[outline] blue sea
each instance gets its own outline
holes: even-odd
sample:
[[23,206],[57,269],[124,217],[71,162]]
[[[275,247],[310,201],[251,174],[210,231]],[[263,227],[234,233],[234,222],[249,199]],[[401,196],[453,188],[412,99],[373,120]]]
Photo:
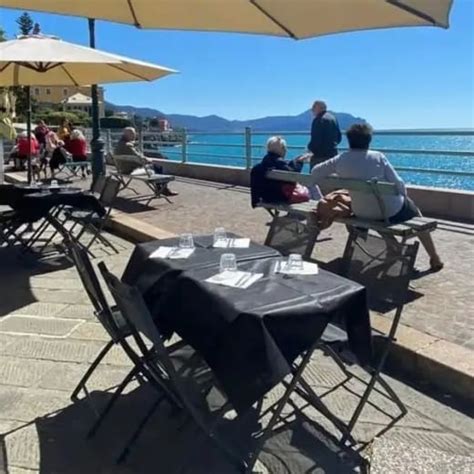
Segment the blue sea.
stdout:
[[[427,170],[432,172],[408,171],[398,170],[405,182],[411,184],[455,189],[474,190],[474,156],[425,155],[411,154],[399,154],[392,152],[385,152],[386,156],[396,168],[415,168]],[[187,155],[189,162],[211,163],[226,166],[245,167],[245,139],[243,134],[190,134],[188,138]],[[474,152],[474,135],[445,136],[434,135],[430,136],[408,135],[375,135],[372,144],[373,149],[433,150],[466,151]],[[302,153],[309,139],[307,135],[284,135],[290,148],[288,154],[289,159]],[[252,162],[257,163],[265,154],[265,143],[269,135],[265,134],[252,134]],[[180,147],[166,148],[166,154],[172,159],[181,160],[181,153]],[[345,137],[340,148],[348,147]],[[457,172],[473,174],[471,175],[454,174]],[[290,147],[300,147],[294,150]],[[442,170],[446,173],[436,173]]]

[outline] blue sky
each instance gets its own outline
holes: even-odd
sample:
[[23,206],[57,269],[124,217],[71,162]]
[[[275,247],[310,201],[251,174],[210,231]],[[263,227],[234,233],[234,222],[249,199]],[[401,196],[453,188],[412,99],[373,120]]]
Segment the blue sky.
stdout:
[[[451,26],[449,30],[434,28],[406,28],[339,34],[301,41],[253,35],[158,31],[141,31],[129,26],[102,22],[97,23],[97,48],[179,69],[180,73],[152,83],[141,83],[106,86],[106,99],[114,103],[153,107],[168,113],[181,113],[199,115],[217,114],[230,119],[242,119],[273,115],[297,114],[307,109],[315,98],[324,98],[332,110],[348,112],[365,118],[378,128],[474,127],[474,0],[455,0],[451,15]],[[54,34],[68,41],[88,44],[87,20],[32,13],[33,18],[40,23],[45,34]],[[10,38],[16,33],[15,20],[21,12],[0,8],[0,24]]]

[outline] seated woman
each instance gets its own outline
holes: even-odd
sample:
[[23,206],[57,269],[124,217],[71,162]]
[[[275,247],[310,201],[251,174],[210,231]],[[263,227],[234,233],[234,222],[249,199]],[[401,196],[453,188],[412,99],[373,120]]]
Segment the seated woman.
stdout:
[[[69,141],[64,145],[67,151],[72,154],[72,162],[82,162],[87,161],[87,143],[85,138],[82,132],[78,129],[75,129],[71,132]],[[84,179],[86,176],[87,166],[81,166],[82,176]]]
[[27,162],[28,157],[28,153],[31,152],[31,156],[33,161],[35,161],[39,154],[40,149],[37,141],[34,135],[30,135],[30,137],[28,140],[28,135],[26,131],[22,131],[18,136],[16,145],[15,164],[15,169],[20,170],[24,170]]
[[[125,174],[131,174],[134,170],[143,169],[149,166],[153,168],[153,172],[157,174],[162,174],[163,169],[151,159],[146,157],[139,151],[135,145],[136,135],[136,130],[132,127],[127,127],[123,129],[122,136],[118,142],[114,150],[115,161],[119,172]],[[179,193],[171,191],[166,185],[163,195],[168,196],[177,196]],[[120,160],[121,155],[122,156],[126,157],[126,160]]]
[[[251,193],[252,207],[256,207],[260,201],[271,203],[286,203],[290,202],[290,198],[285,188],[285,185],[278,181],[266,178],[266,173],[271,170],[278,170],[285,171],[300,172],[306,159],[305,155],[300,156],[290,161],[284,159],[287,152],[287,147],[286,142],[281,136],[274,136],[269,138],[266,145],[267,153],[259,164],[253,167],[251,174]],[[304,200],[309,200],[309,196]]]
[[[372,127],[367,124],[355,124],[348,129],[347,134],[350,150],[342,153],[331,159],[315,166],[312,170],[313,183],[317,184],[330,174],[336,174],[340,177],[364,180],[377,179],[395,184],[398,193],[394,195],[382,195],[385,210],[391,223],[399,223],[421,215],[420,211],[407,195],[405,184],[384,155],[378,151],[368,150],[372,137]],[[373,220],[380,220],[385,219],[375,196],[365,193],[350,190],[350,202],[353,213],[359,218]],[[430,233],[422,233],[419,238],[430,258],[430,266],[433,271],[442,270],[443,264],[436,250]]]

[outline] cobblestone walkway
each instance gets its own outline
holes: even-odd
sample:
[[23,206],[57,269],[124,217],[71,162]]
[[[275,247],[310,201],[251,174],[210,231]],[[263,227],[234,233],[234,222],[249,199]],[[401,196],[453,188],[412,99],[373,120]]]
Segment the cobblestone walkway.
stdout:
[[[38,472],[46,474],[145,473],[202,473],[229,474],[235,471],[206,440],[165,405],[154,417],[124,465],[116,466],[115,459],[137,422],[154,398],[145,389],[134,386],[121,398],[111,417],[93,440],[85,440],[85,434],[94,419],[93,406],[101,407],[111,394],[106,390],[118,384],[131,367],[121,350],[113,349],[89,383],[93,404],[83,401],[71,403],[70,392],[108,338],[94,318],[91,308],[74,269],[63,261],[41,266],[31,266],[2,251],[0,273],[0,473],[23,474]],[[409,408],[409,414],[381,438],[388,441],[460,456],[471,455],[474,441],[474,421],[459,411],[393,379],[392,384]],[[361,457],[353,451],[335,455],[307,419],[298,417],[269,442],[261,459],[260,472],[283,473],[324,472],[354,472],[354,466],[363,464]],[[241,230],[246,218],[238,213],[248,196],[237,191],[219,191],[181,183],[174,186],[183,193],[174,205],[160,203],[156,212],[142,215],[169,230],[205,230],[223,222],[211,216],[211,196],[225,209],[225,204],[235,211],[235,221],[223,221],[230,230]],[[320,394],[341,380],[342,374],[321,354],[317,354],[307,369],[306,379]],[[380,430],[389,420],[387,414],[368,406],[356,430],[357,440],[364,441]],[[327,396],[328,402],[336,413],[347,419],[356,397],[349,390],[340,389]],[[132,248],[130,244],[114,238],[121,251],[119,255],[109,256],[97,252],[97,262],[103,259],[114,273],[121,274]],[[331,430],[326,421],[312,409],[303,410],[309,418]],[[373,401],[390,414],[395,410],[379,395]],[[259,227],[255,224],[244,233],[254,236]],[[267,403],[272,401],[280,392],[277,388],[269,395]],[[361,387],[354,383],[348,387],[357,392]],[[255,212],[261,226],[266,219]],[[301,454],[295,462],[295,452]]]
[[[474,225],[454,222],[441,221],[438,229],[433,235],[440,254],[445,263],[445,268],[439,273],[427,275],[411,282],[414,300],[405,307],[402,319],[402,323],[434,336],[474,350],[474,311],[472,311],[474,287],[474,281],[471,276],[474,259]],[[128,198],[121,201],[121,207],[136,217],[171,232],[178,233],[186,231],[212,233],[215,227],[223,226],[228,230],[248,236],[259,242],[263,242],[267,229],[265,225],[270,219],[265,210],[251,210],[249,193],[246,188],[231,187],[220,184],[179,178],[177,182],[172,183],[172,188],[181,194],[173,199],[173,205],[163,200],[154,201],[149,208],[137,203],[131,203]],[[347,233],[342,225],[334,225],[321,236],[331,238],[316,245],[313,257],[323,262],[327,262],[342,256]],[[417,267],[422,270],[428,268],[428,260],[424,250],[420,248]]]

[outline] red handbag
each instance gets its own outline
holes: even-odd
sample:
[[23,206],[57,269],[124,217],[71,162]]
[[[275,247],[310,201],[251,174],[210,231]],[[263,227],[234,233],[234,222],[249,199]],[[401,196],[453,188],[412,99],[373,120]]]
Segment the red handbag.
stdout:
[[289,203],[292,204],[306,202],[310,200],[310,194],[308,188],[298,183],[286,183],[282,185],[282,192]]

